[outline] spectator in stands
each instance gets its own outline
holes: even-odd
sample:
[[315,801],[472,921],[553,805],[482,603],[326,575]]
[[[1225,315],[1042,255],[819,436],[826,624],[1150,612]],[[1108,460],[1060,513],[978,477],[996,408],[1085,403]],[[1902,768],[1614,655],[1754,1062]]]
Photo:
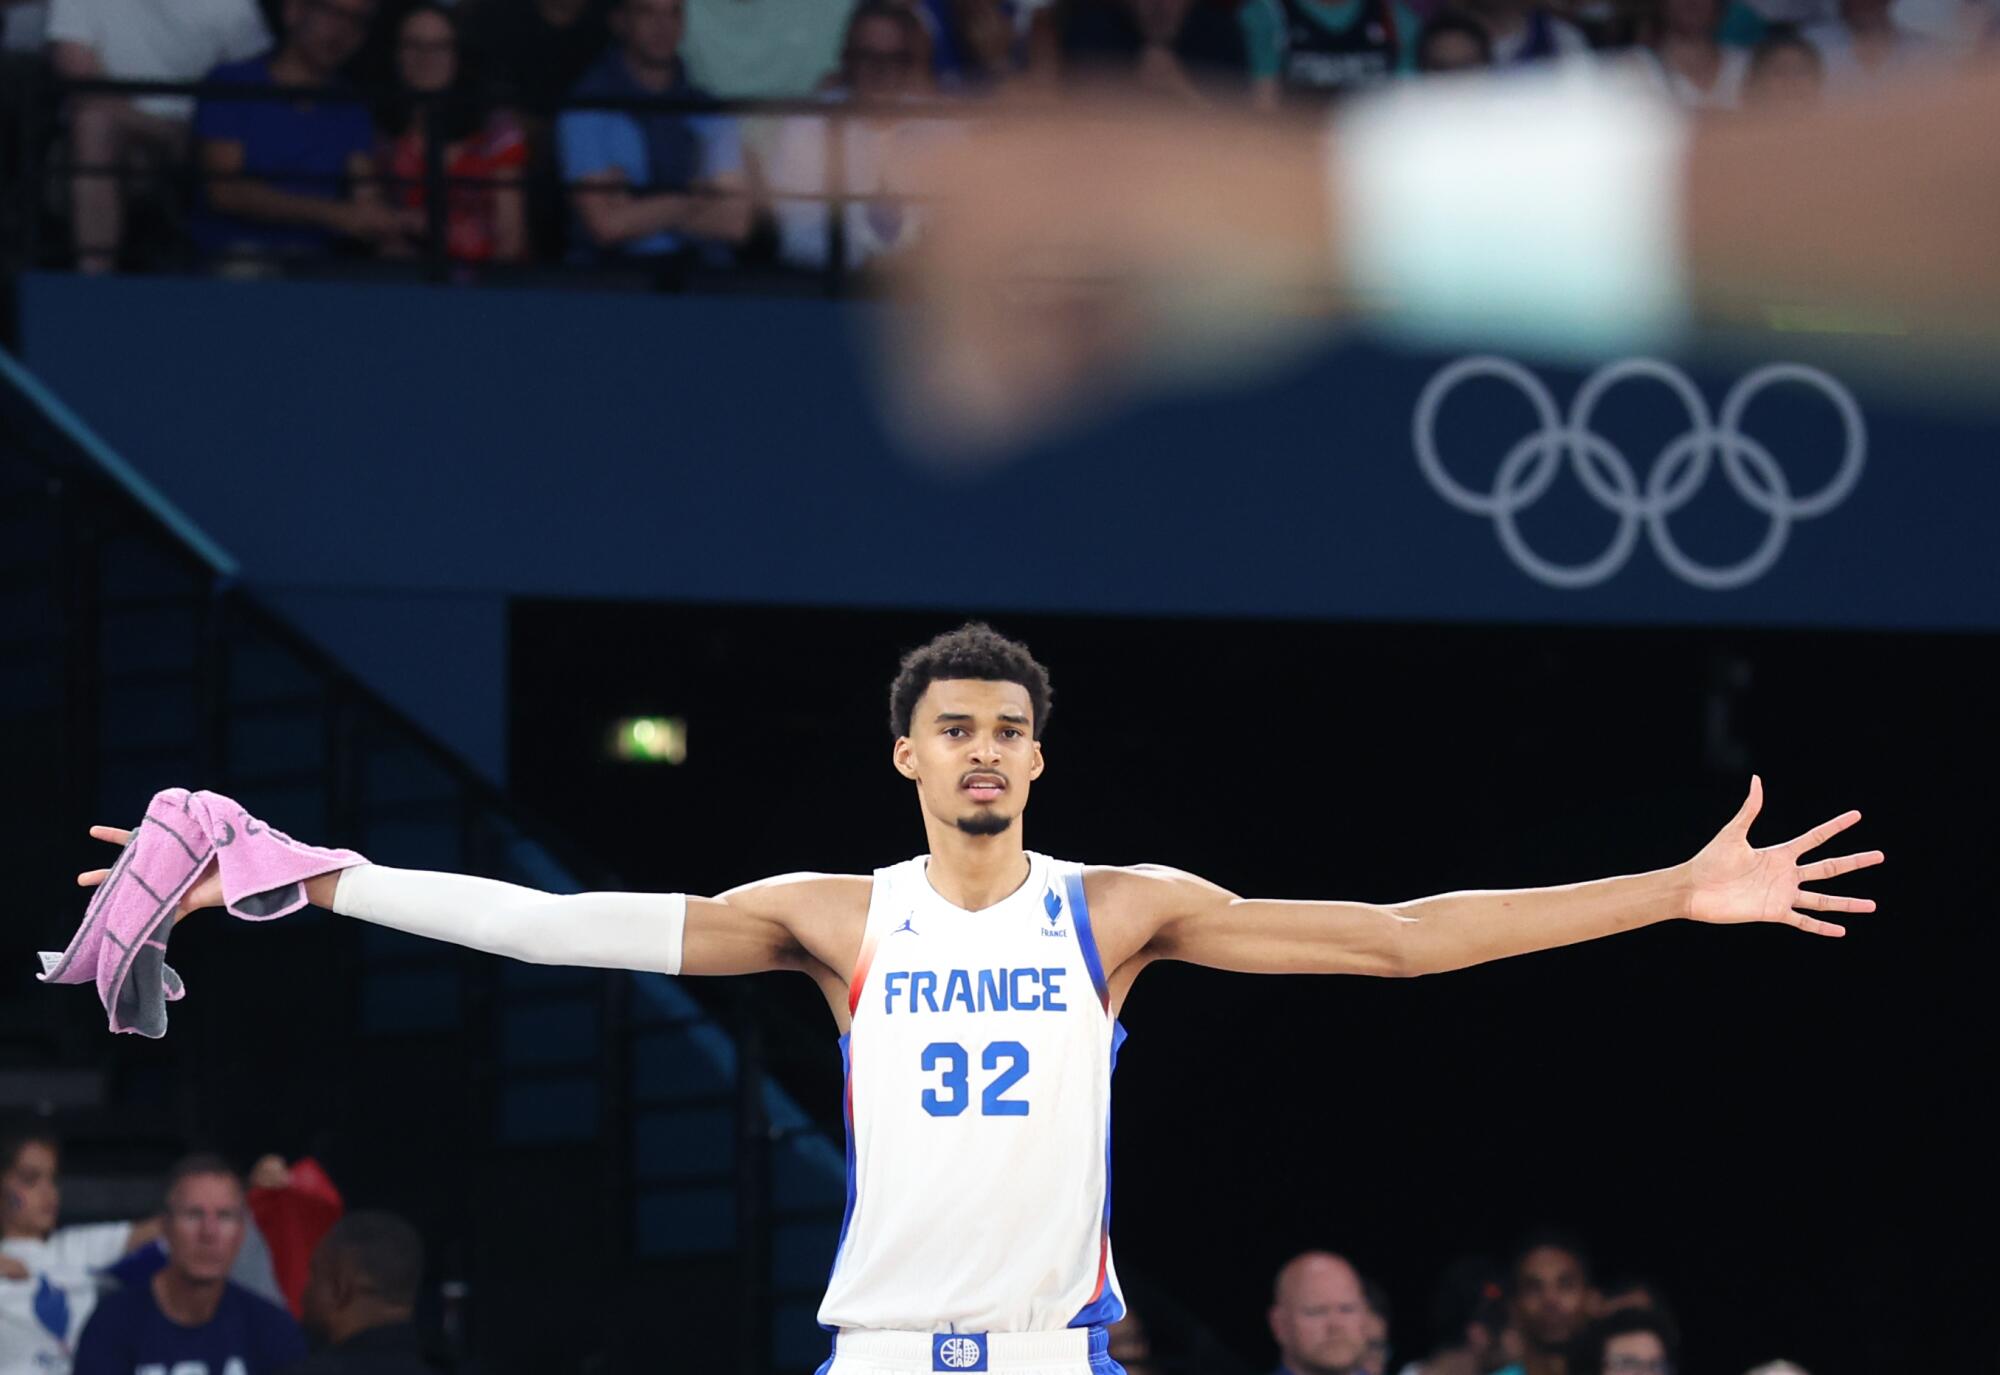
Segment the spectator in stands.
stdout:
[[1758,1365],[1747,1372],[1746,1375],[1808,1375],[1806,1369],[1784,1359]]
[[[425,2],[410,11],[398,26],[396,49],[397,93],[381,115],[383,139],[376,158],[391,183],[391,203],[425,217],[428,198],[427,139],[434,135],[441,143],[441,173],[448,179],[466,179],[467,185],[450,184],[445,197],[445,254],[456,262],[516,262],[527,254],[527,226],[521,179],[529,152],[524,133],[515,119],[488,110],[476,78],[466,70],[455,13],[439,4]],[[387,246],[393,251],[405,247],[402,240]]]
[[41,56],[46,40],[48,0],[0,0],[0,55],[4,55],[6,69],[11,70]]
[[1317,1251],[1297,1255],[1278,1272],[1268,1321],[1281,1357],[1277,1375],[1360,1375],[1368,1354],[1367,1311],[1362,1280],[1351,1264],[1339,1256]]
[[1387,1375],[1390,1354],[1389,1343],[1391,1312],[1387,1291],[1382,1285],[1364,1276],[1362,1284],[1365,1311],[1363,1327],[1365,1352],[1360,1369],[1366,1375]]
[[502,105],[538,121],[551,121],[576,84],[600,59],[611,43],[609,0],[481,0],[471,11],[470,45],[478,51],[493,85],[494,98]]
[[1230,11],[1208,0],[1078,0],[1068,10],[1062,36],[1062,58],[1065,76],[1132,86],[1147,94],[1190,105],[1240,100],[1247,88],[1248,62],[1244,30]]
[[1430,1325],[1433,1337],[1439,1344],[1427,1357],[1404,1367],[1400,1375],[1479,1375],[1507,1363],[1502,1357],[1501,1336],[1506,1324],[1504,1290],[1499,1269],[1483,1257],[1463,1257],[1446,1267],[1431,1304]]
[[[857,114],[842,120],[800,115],[783,120],[772,143],[766,169],[782,261],[799,268],[824,269],[833,255],[834,204],[818,197],[841,190],[842,262],[851,270],[908,246],[919,232],[923,210],[898,196],[892,174],[914,149],[951,136],[956,126],[949,121],[913,118],[896,106],[930,91],[930,77],[924,64],[925,38],[917,19],[906,7],[881,0],[867,0],[855,10],[848,27],[839,70],[823,95],[828,101],[858,106]],[[837,163],[841,170],[841,186],[833,186],[828,169]],[[832,158],[834,138],[842,139],[839,159]]]
[[1893,0],[1841,0],[1839,17],[1807,26],[1802,33],[1820,54],[1828,91],[1860,91],[1941,59],[1944,52],[1918,34],[1903,27],[1895,18]]
[[[133,4],[112,0],[51,0],[47,31],[53,68],[64,79],[193,82],[220,64],[242,61],[268,49],[271,40],[255,0],[177,0],[171,4]],[[68,104],[72,241],[77,269],[94,274],[114,270],[122,244],[127,179],[143,170],[176,164],[186,155],[193,99],[183,95],[78,94]]]
[[1253,102],[1260,109],[1275,109],[1284,103],[1322,103],[1416,70],[1417,43],[1423,27],[1420,17],[1400,0],[1245,0],[1238,12],[1245,38]]
[[[356,101],[341,99],[340,69],[361,49],[374,13],[374,0],[286,0],[284,42],[270,55],[216,68],[208,79],[219,84],[297,91],[300,98],[283,100],[203,98],[194,121],[210,212],[200,224],[198,236],[211,254],[297,255],[322,251],[338,238],[381,246],[411,239],[422,230],[417,218],[388,205],[376,180],[371,154],[375,136],[367,110]],[[336,98],[310,99],[316,91]]]
[[1150,1335],[1143,1321],[1137,1313],[1128,1308],[1125,1316],[1109,1326],[1107,1333],[1109,1358],[1122,1367],[1126,1375],[1161,1375],[1161,1368],[1153,1355]]
[[1550,60],[1588,58],[1591,48],[1581,29],[1536,0],[1464,0],[1465,9],[1488,31],[1494,64],[1503,67]]
[[0,1375],[67,1375],[75,1345],[98,1300],[100,1281],[97,1272],[131,1251],[150,1244],[161,1232],[161,1219],[60,1227],[59,1145],[52,1132],[35,1123],[0,1132]]
[[1758,109],[1803,109],[1818,104],[1823,96],[1824,68],[1817,49],[1789,26],[1773,26],[1752,52],[1744,84],[1742,105]]
[[304,1322],[308,1331],[325,1346],[292,1371],[292,1375],[436,1375],[424,1357],[413,1318],[424,1269],[423,1245],[415,1228],[394,1213],[364,1211],[346,1215],[331,1229],[314,1254],[305,1295]]
[[927,29],[933,76],[944,89],[978,94],[1009,83],[1045,84],[1053,80],[1059,68],[1060,46],[1054,0],[898,0],[908,5]]
[[1477,69],[1491,66],[1493,60],[1491,41],[1484,27],[1460,12],[1448,10],[1435,14],[1425,25],[1418,40],[1417,65],[1419,71],[1428,74]]
[[[581,233],[578,256],[601,260],[687,258],[699,250],[743,243],[754,225],[739,131],[733,118],[670,111],[570,110],[558,122],[561,163]],[[619,42],[581,80],[574,95],[581,98],[707,97],[688,81],[678,53],[684,29],[685,0],[622,0],[616,18]]]
[[688,0],[687,32],[680,52],[693,83],[725,99],[791,99],[811,97],[830,68],[836,67],[856,0]]
[[147,1367],[171,1370],[176,1375],[271,1375],[305,1356],[305,1342],[297,1325],[284,1309],[234,1284],[227,1277],[245,1235],[247,1212],[243,1183],[226,1162],[216,1156],[196,1154],[175,1165],[168,1178],[165,1231],[168,1263],[147,1282],[104,1296],[76,1348],[74,1375],[137,1375]]
[[1645,53],[1646,65],[1675,103],[1692,110],[1734,110],[1740,103],[1742,86],[1749,66],[1749,54],[1741,47],[1726,47],[1718,40],[1723,14],[1721,0],[1659,0],[1658,13]]
[[1635,1309],[1625,1309],[1593,1322],[1575,1341],[1568,1362],[1567,1375],[1676,1375],[1679,1341],[1673,1322],[1663,1314]]
[[1593,1295],[1588,1255],[1581,1243],[1565,1232],[1544,1228],[1530,1233],[1516,1248],[1508,1274],[1509,1317],[1523,1344],[1521,1363],[1507,1367],[1503,1375],[1565,1375],[1565,1352],[1589,1318]]

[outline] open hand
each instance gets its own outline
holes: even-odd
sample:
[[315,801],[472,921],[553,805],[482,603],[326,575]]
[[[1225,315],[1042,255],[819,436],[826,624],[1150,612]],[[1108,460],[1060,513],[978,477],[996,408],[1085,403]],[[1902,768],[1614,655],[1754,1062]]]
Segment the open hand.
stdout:
[[1753,774],[1748,797],[1736,816],[1695,856],[1690,866],[1691,891],[1688,917],[1711,923],[1783,922],[1816,935],[1843,936],[1846,928],[1807,915],[1812,911],[1872,913],[1875,901],[1804,890],[1800,884],[1824,880],[1884,862],[1882,851],[1868,851],[1801,864],[1799,859],[1862,819],[1859,811],[1846,812],[1783,844],[1762,849],[1751,848],[1747,832],[1762,806],[1761,780]]
[[[202,875],[184,892],[173,918],[177,922],[193,912],[208,907],[220,907],[224,902],[218,864],[211,858]],[[131,840],[132,831],[103,825],[89,827],[91,837],[123,847]],[[109,868],[83,871],[77,877],[78,886],[93,888],[103,883],[110,873]]]

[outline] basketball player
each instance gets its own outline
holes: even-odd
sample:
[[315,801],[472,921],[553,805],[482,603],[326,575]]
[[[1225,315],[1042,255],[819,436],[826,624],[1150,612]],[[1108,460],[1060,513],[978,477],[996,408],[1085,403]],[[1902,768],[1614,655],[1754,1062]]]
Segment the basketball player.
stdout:
[[1294,121],[1110,104],[996,119],[909,180],[929,198],[926,236],[901,264],[902,309],[891,313],[892,415],[924,448],[950,455],[1011,443],[1146,381],[1228,377],[1359,313],[1420,344],[1503,348],[1590,361],[1681,344],[1693,327],[1762,328],[1775,307],[1852,335],[1842,358],[1898,368],[1897,382],[1964,382],[1990,403],[1990,361],[2000,336],[2000,63],[1988,62],[1843,102],[1693,124],[1634,71],[1565,63],[1540,73],[1430,79],[1355,100],[1328,118]]
[[[1679,918],[1712,923],[1782,922],[1819,936],[1844,933],[1811,912],[1870,912],[1874,903],[1800,888],[1883,861],[1877,851],[1801,864],[1802,856],[1860,819],[1850,811],[1781,846],[1753,850],[1746,837],[1762,798],[1756,779],[1738,815],[1690,861],[1649,873],[1543,889],[1453,893],[1395,905],[1246,899],[1171,867],[1092,867],[1026,849],[1024,807],[1045,766],[1041,737],[1050,713],[1049,676],[1024,647],[974,622],[908,654],[891,688],[892,764],[914,790],[927,840],[925,854],[862,877],[791,873],[710,897],[612,892],[557,896],[481,878],[365,865],[309,881],[310,901],[348,916],[533,962],[718,975],[794,969],[815,980],[842,1034],[850,1186],[845,1221],[819,1320],[835,1333],[830,1373],[1032,1369],[1058,1375],[1113,1372],[1103,1328],[1124,1313],[1109,1241],[1109,1087],[1123,1031],[1116,1017],[1136,978],[1153,961],[1176,960],[1249,973],[1337,973],[1404,976],[1449,970]],[[222,901],[212,872],[190,889],[178,915]],[[129,833],[99,826],[91,834],[123,844]],[[91,887],[109,870],[79,875]]]

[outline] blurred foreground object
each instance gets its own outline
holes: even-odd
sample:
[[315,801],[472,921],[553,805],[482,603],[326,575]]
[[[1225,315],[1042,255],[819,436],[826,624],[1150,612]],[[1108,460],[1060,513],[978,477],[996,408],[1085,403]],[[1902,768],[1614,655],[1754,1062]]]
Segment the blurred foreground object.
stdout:
[[[1114,401],[1146,381],[1214,381],[1263,369],[1352,315],[1378,312],[1393,325],[1414,303],[1361,295],[1353,261],[1353,230],[1380,207],[1347,204],[1346,140],[1371,103],[1358,101],[1328,124],[1100,102],[1002,117],[911,175],[936,201],[927,238],[904,261],[888,344],[891,417],[919,448],[960,457],[1020,442]],[[1819,108],[1784,108],[1691,128],[1678,172],[1646,199],[1660,207],[1683,303],[1703,325],[1767,328],[1775,310],[1889,318],[1872,339],[1897,339],[1896,361],[1914,375],[1916,353],[1964,358],[1991,347],[2000,273],[2000,140],[1966,133],[2000,128],[2000,68],[1991,63]],[[1397,187],[1398,205],[1429,207],[1411,233],[1457,249],[1456,275],[1479,250],[1492,185],[1507,180],[1508,167],[1465,166],[1466,187],[1452,182],[1450,149],[1430,161],[1422,187]],[[1552,241],[1576,239],[1579,218],[1605,215],[1605,189],[1541,186],[1522,176],[1505,228],[1538,218]],[[1533,290],[1482,292],[1508,312],[1454,322],[1454,347],[1548,334]],[[1430,124],[1442,108],[1496,108],[1488,81],[1519,81],[1522,101],[1533,99],[1537,80],[1510,77],[1442,80],[1397,96],[1408,120]],[[1551,126],[1545,143],[1509,153],[1525,170],[1547,165],[1572,130]],[[1649,331],[1626,346],[1655,345],[1645,302],[1632,302],[1631,318]],[[1597,300],[1594,320],[1616,324],[1626,301]],[[1485,257],[1494,275],[1519,273],[1519,265],[1497,250]],[[1618,280],[1591,261],[1574,262],[1576,277]],[[1597,252],[1629,255],[1629,244],[1605,244]],[[1617,349],[1613,330],[1589,343]]]

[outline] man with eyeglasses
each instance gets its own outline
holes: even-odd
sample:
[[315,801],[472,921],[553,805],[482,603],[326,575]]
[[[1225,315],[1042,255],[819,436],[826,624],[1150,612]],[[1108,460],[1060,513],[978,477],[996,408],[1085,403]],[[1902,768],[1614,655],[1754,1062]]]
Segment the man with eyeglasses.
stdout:
[[302,1359],[307,1351],[302,1333],[288,1312],[227,1278],[246,1233],[248,1210],[243,1182],[225,1161],[209,1154],[184,1159],[169,1174],[163,1235],[168,1255],[166,1265],[145,1282],[103,1297],[78,1340],[72,1375],[265,1375],[269,1375]]
[[[829,74],[820,95],[826,103],[848,111],[842,118],[796,115],[782,120],[771,143],[766,170],[782,261],[793,267],[822,271],[838,249],[845,269],[855,270],[911,247],[920,234],[924,213],[894,181],[893,174],[918,148],[935,146],[961,134],[957,121],[913,114],[910,105],[935,94],[924,62],[927,40],[919,19],[908,7],[883,0],[863,0],[849,19],[838,71]],[[836,207],[841,215],[839,235],[834,234]]]
[[1679,1347],[1678,1335],[1670,1319],[1660,1312],[1629,1309],[1612,1313],[1593,1324],[1576,1343],[1568,1375],[1674,1375]]

